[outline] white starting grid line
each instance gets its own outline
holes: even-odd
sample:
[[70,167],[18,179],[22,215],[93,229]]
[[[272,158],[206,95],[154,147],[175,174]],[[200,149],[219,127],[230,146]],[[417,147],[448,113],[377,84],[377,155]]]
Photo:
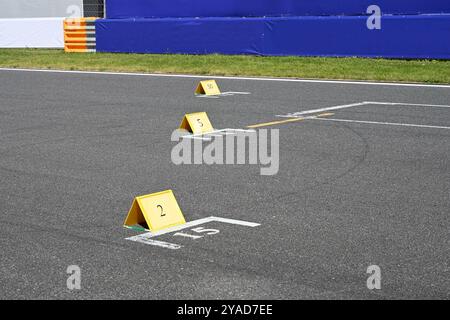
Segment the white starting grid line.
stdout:
[[222,129],[213,131],[208,133],[200,134],[194,134],[182,136],[182,138],[207,141],[211,141],[213,139],[210,137],[218,137],[226,135],[236,135],[239,133],[249,133],[256,132],[255,130],[235,129],[228,128],[226,129]]
[[307,120],[328,121],[335,122],[360,123],[365,124],[388,125],[394,126],[413,127],[421,128],[444,129],[448,130],[450,127],[444,126],[438,126],[418,124],[401,123],[387,122],[367,121],[361,120],[339,119],[333,118],[309,117],[303,117],[303,115],[310,114],[319,113],[329,111],[345,109],[360,106],[373,105],[396,106],[417,107],[440,108],[450,108],[450,105],[425,104],[409,103],[380,102],[379,102],[365,101],[363,102],[343,105],[335,106],[304,111],[292,113],[285,115],[277,115],[277,117],[286,118],[303,118]]
[[196,95],[196,97],[201,98],[217,99],[221,97],[227,96],[240,95],[249,95],[252,93],[248,92],[237,92],[231,91],[229,92],[224,92],[218,95],[209,95],[211,96],[205,95]]
[[313,120],[339,122],[355,123],[368,124],[387,125],[396,126],[413,127],[422,128],[443,129],[450,129],[450,127],[440,126],[425,125],[413,124],[401,123],[381,122],[371,121],[353,120],[343,119],[323,118],[314,118]]
[[182,225],[169,228],[156,232],[149,232],[124,239],[128,240],[141,243],[160,247],[175,250],[183,247],[180,245],[158,240],[153,239],[153,238],[164,235],[201,225],[212,222],[217,222],[248,227],[257,227],[261,224],[256,223],[233,219],[224,218],[211,216],[211,217],[204,218],[188,222]]
[[349,108],[359,106],[365,105],[367,103],[365,102],[360,102],[362,103],[357,103],[342,105],[329,107],[317,109],[308,110],[299,112],[292,113],[285,115],[276,115],[276,117],[288,118],[292,118],[301,117],[306,114],[310,114],[319,113],[336,110]]

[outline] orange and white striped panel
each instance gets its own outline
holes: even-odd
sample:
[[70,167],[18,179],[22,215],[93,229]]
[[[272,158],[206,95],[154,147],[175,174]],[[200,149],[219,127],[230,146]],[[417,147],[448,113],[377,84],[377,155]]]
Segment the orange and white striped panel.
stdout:
[[95,22],[98,18],[71,18],[64,21],[64,30],[65,52],[96,52],[96,41]]

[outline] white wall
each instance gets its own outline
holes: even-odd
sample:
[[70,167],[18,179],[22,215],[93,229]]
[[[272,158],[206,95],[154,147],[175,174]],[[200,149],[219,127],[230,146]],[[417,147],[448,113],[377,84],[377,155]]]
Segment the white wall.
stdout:
[[63,24],[64,18],[32,18],[20,19],[17,18],[13,19],[0,19],[0,48],[64,48],[64,37]]
[[65,17],[82,17],[83,13],[83,0],[0,0],[0,18],[20,18]]
[[64,44],[63,21],[64,17],[83,17],[83,0],[0,0],[0,48],[63,48]]

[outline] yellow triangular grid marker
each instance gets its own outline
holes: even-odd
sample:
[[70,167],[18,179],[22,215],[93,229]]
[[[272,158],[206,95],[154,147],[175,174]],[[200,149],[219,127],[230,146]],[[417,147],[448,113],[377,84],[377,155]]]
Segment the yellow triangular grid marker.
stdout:
[[208,96],[213,95],[218,95],[222,94],[215,80],[206,80],[204,81],[200,81],[195,91],[195,94],[206,95]]
[[181,123],[179,128],[185,130],[194,134],[203,134],[212,132],[214,129],[210,121],[206,112],[200,112],[196,113],[186,114],[183,119]]
[[142,228],[154,232],[186,223],[185,219],[177,202],[172,190],[168,190],[162,192],[136,197],[133,202],[126,219],[125,218],[124,226],[130,228],[135,228],[137,224]]

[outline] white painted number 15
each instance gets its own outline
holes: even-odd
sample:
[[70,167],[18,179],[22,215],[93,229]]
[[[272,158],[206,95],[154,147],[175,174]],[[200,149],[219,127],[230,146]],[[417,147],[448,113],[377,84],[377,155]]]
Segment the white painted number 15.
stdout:
[[[203,227],[198,227],[190,230],[198,234],[213,235],[218,234],[220,231],[216,229],[206,229]],[[178,232],[173,235],[174,236],[179,236],[189,238],[194,240],[197,239],[203,238],[203,236],[201,235],[194,235],[181,232]]]

